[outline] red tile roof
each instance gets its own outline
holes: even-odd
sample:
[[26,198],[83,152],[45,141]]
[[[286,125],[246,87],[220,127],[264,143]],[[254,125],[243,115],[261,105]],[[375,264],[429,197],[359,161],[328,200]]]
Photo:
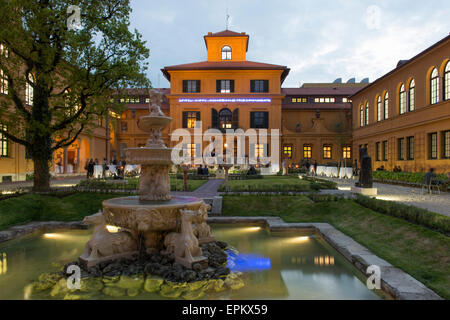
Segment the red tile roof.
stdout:
[[220,32],[214,33],[210,33],[207,35],[204,36],[206,37],[228,37],[239,36],[250,37],[244,32],[245,33],[240,33],[229,30],[225,30]]
[[290,70],[290,69],[285,66],[263,63],[248,61],[204,61],[200,62],[170,66],[168,66],[162,69],[161,70],[166,78],[170,81],[170,75],[168,71],[177,70],[221,70],[225,69],[234,70],[284,70],[281,79],[281,83],[286,78]]

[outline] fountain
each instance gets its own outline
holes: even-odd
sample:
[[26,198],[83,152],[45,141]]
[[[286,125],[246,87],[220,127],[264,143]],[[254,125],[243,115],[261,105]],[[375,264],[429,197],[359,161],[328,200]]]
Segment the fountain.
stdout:
[[[169,171],[172,164],[171,157],[172,150],[165,145],[161,137],[161,130],[167,126],[172,119],[164,115],[160,108],[162,100],[162,94],[152,89],[150,96],[150,114],[139,118],[138,127],[151,135],[144,148],[130,148],[126,150],[126,163],[141,165],[140,189],[139,196],[118,198],[106,200],[102,203],[103,211],[84,219],[86,223],[96,225],[92,237],[87,244],[84,252],[79,259],[80,264],[88,269],[102,262],[134,257],[143,251],[148,255],[161,253],[174,255],[175,261],[189,269],[195,269],[200,270],[208,267],[208,259],[202,254],[202,250],[198,245],[214,242],[210,229],[206,222],[208,217],[207,212],[209,208],[202,200],[194,197],[187,197],[179,196],[171,197]],[[107,230],[107,226],[114,226],[119,228],[117,233],[112,233]]]

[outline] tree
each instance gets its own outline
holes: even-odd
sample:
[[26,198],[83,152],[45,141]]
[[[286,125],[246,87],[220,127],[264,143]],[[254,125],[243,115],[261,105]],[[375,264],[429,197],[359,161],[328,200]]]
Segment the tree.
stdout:
[[[97,124],[95,118],[104,115],[110,110],[119,111],[121,106],[110,98],[112,93],[128,87],[147,87],[151,85],[145,75],[149,53],[141,36],[137,30],[129,31],[129,18],[131,10],[128,0],[86,0],[74,1],[75,9],[63,0],[0,0],[0,43],[4,49],[0,53],[0,68],[5,81],[6,94],[0,95],[0,131],[10,140],[25,146],[27,153],[34,163],[34,191],[47,191],[50,186],[50,177],[49,170],[54,151],[72,144],[81,132],[90,133]],[[80,11],[80,28],[72,29],[70,22],[77,17],[77,7]]]

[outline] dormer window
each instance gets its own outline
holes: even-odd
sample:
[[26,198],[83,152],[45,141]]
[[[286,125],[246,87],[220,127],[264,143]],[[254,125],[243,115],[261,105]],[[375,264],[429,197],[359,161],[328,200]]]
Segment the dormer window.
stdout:
[[230,46],[225,46],[223,47],[222,48],[222,60],[231,60],[232,58],[232,51]]

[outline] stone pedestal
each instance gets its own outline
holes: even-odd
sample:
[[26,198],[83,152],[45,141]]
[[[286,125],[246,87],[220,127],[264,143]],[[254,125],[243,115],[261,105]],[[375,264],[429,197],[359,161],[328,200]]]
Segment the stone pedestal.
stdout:
[[141,169],[141,173],[139,195],[140,193],[139,199],[143,201],[163,201],[171,199],[170,194],[170,180],[169,175],[170,165],[142,165]]
[[352,185],[351,190],[352,192],[360,194],[366,196],[377,196],[377,188],[364,188],[353,186]]

